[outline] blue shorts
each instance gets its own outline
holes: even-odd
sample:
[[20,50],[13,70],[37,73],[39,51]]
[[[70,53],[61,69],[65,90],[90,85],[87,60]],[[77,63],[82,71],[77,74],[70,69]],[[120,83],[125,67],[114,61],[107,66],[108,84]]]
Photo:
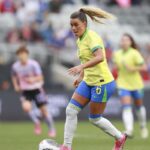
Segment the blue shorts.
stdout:
[[136,90],[132,91],[124,89],[119,89],[119,96],[122,97],[129,96],[133,98],[134,100],[143,99],[144,95],[144,93],[143,89],[139,90]]
[[108,100],[112,95],[115,91],[116,87],[116,85],[115,81],[113,81],[109,83],[99,86],[91,86],[87,85],[85,81],[82,81],[77,88],[76,87],[75,93],[77,93],[82,96],[94,102],[107,102]]

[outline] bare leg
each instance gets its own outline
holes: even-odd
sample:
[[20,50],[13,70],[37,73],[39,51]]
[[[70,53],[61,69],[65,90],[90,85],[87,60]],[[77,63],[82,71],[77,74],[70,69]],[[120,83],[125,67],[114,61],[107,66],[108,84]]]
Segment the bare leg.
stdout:
[[32,103],[30,101],[24,100],[22,103],[22,107],[23,109],[29,116],[34,123],[35,124],[34,133],[38,135],[41,134],[42,131],[41,130],[40,121],[36,115],[32,110]]
[[54,122],[52,116],[49,114],[47,109],[45,105],[41,107],[40,108],[41,112],[43,116],[44,117],[47,124],[50,130],[53,129],[55,129],[54,124]]
[[25,112],[26,112],[34,123],[35,124],[39,124],[40,122],[37,116],[36,117],[36,113],[35,115],[33,111],[32,113],[32,103],[30,101],[24,100],[22,103],[22,107],[24,111]]
[[101,129],[106,133],[114,137],[116,138],[114,139],[118,139],[122,138],[123,134],[122,136],[122,133],[113,126],[110,121],[100,115],[104,114],[103,113],[105,109],[106,105],[106,103],[100,103],[94,102],[90,102],[90,116],[89,118],[90,122],[96,126]]

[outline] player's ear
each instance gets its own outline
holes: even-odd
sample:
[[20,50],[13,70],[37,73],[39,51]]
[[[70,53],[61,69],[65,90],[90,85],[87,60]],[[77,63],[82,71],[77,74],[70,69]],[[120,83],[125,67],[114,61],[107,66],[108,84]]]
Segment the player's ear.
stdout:
[[85,21],[83,21],[83,23],[86,29],[87,25],[87,22]]

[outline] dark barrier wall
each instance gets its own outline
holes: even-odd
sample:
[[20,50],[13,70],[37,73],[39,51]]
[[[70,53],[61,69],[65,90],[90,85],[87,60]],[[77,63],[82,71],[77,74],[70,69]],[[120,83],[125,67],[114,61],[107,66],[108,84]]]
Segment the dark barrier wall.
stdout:
[[[23,120],[27,120],[28,118],[28,116],[22,111],[21,106],[19,99],[19,95],[14,92],[15,91],[9,90],[11,91],[6,91],[0,92],[0,120],[3,121],[8,121]],[[64,120],[65,118],[65,108],[68,103],[69,100],[72,93],[64,92],[47,92],[48,94],[48,109],[51,114],[56,118],[54,119],[59,119]],[[121,117],[121,105],[119,100],[118,97],[115,96],[110,99],[107,105],[107,108],[105,112],[106,117],[119,118]],[[144,103],[147,109],[147,113],[149,119],[150,116],[150,93],[147,89],[145,92],[145,94]],[[82,119],[87,119],[89,111],[87,106],[79,116]],[[39,115],[40,115],[39,111],[35,108],[34,107],[33,111]]]

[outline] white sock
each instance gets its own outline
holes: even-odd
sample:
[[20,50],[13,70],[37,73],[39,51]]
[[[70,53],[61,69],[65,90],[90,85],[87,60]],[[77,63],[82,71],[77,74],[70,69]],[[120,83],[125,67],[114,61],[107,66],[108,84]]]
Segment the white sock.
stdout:
[[31,110],[32,111],[28,112],[28,114],[30,118],[35,124],[39,124],[40,122],[40,121],[37,116],[35,112]]
[[64,145],[70,148],[71,148],[73,139],[75,132],[75,131],[77,127],[77,121],[78,123],[77,114],[79,113],[80,109],[75,106],[74,105],[69,103],[66,109],[66,120],[64,134]]
[[144,106],[142,106],[136,109],[136,114],[138,118],[141,128],[147,127],[146,126],[146,110]]
[[132,107],[125,107],[124,109],[123,107],[122,118],[124,123],[125,129],[127,132],[131,132],[132,134],[133,130],[133,126],[134,120],[132,109]]
[[93,119],[91,118],[89,119],[91,123],[98,127],[99,128],[100,128],[106,133],[116,138],[117,139],[123,138],[122,137],[123,135],[122,134],[119,130],[114,127],[110,121],[102,117],[101,117],[97,119]]

